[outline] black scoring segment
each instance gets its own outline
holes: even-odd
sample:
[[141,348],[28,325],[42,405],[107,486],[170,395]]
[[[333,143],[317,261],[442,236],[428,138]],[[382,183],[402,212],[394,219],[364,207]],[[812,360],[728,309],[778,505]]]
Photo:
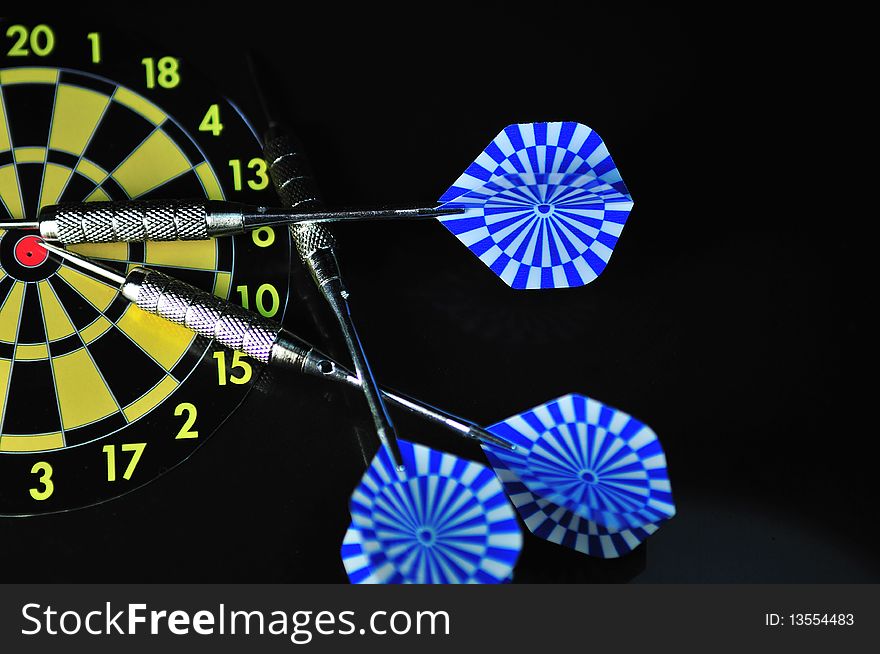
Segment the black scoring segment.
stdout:
[[132,242],[128,244],[129,248],[128,257],[129,261],[136,263],[143,263],[145,259],[145,246],[144,242]]
[[71,170],[75,169],[78,163],[78,157],[70,153],[54,149],[50,149],[47,157],[47,161],[67,168]]
[[158,383],[165,375],[164,369],[117,328],[113,328],[87,347],[108,385],[121,405],[126,406],[138,399]]
[[[207,337],[197,334],[193,346],[189,348],[172,368],[169,372],[172,377],[178,381],[182,381],[190,374],[205,350],[209,345],[211,341]],[[223,350],[222,346],[217,346],[216,350]],[[252,365],[257,364],[255,361]]]
[[217,269],[221,271],[231,272],[233,268],[233,250],[234,244],[232,240],[229,240],[229,247],[225,247],[223,243],[217,249]]
[[62,305],[65,309],[74,326],[78,331],[83,329],[96,320],[100,315],[97,309],[83,297],[63,279],[57,275],[47,279]]
[[31,344],[46,343],[47,339],[39,295],[39,291],[35,283],[29,283],[25,285],[22,315],[19,325],[18,340],[19,344]]
[[105,317],[112,322],[115,323],[121,318],[126,309],[130,306],[130,302],[120,294],[114,299],[110,305],[104,312]]
[[77,332],[68,336],[49,342],[49,348],[50,356],[54,358],[73,352],[84,346]]
[[75,173],[70,179],[67,186],[59,199],[59,203],[74,202],[82,202],[93,192],[97,183],[79,173]]
[[54,387],[54,379],[50,361],[45,359],[33,361],[15,361],[13,365],[3,425],[3,432],[7,434],[30,434],[61,432],[61,422]]
[[3,92],[7,123],[13,147],[46,147],[49,139],[56,87],[52,84],[15,84],[3,86]]
[[111,172],[131,154],[154,131],[154,125],[132,110],[116,102],[112,102],[108,107],[85,153],[85,157],[103,168],[107,173]]
[[39,212],[39,195],[42,183],[43,175],[43,163],[25,163],[17,166],[25,220],[35,220]]

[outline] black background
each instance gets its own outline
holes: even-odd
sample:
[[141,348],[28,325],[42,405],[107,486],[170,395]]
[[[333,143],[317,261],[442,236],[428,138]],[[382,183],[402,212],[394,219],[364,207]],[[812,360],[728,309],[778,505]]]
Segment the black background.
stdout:
[[[706,15],[609,11],[597,5],[541,3],[530,5],[366,6],[305,10],[292,4],[241,6],[238,11],[96,7],[94,16],[139,31],[211,77],[259,124],[243,54],[251,47],[270,60],[290,121],[303,140],[329,206],[431,204],[505,124],[539,120],[577,120],[602,135],[636,202],[606,273],[585,288],[542,292],[511,291],[437,223],[349,226],[336,229],[359,328],[376,373],[383,382],[488,424],[570,391],[582,392],[650,423],[665,446],[679,514],[638,551],[620,561],[597,561],[527,536],[516,581],[825,582],[878,581],[875,446],[868,385],[865,235],[842,144],[855,137],[826,23],[724,11]],[[345,504],[364,464],[352,423],[369,445],[368,422],[356,395],[347,400],[317,381],[270,379],[191,460],[140,491],[105,505],[64,515],[0,521],[0,546],[8,563],[0,578],[22,581],[346,581],[337,550],[347,524]],[[400,417],[401,434],[478,458],[478,448],[451,444],[439,431]],[[315,335],[302,305],[288,316],[288,325],[305,335]]]

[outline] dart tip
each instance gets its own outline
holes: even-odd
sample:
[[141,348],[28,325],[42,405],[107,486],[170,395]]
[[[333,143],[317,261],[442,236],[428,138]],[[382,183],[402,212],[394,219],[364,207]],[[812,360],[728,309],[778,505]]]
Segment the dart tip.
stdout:
[[516,451],[517,447],[515,444],[488,431],[482,428],[473,425],[469,430],[468,436],[482,443],[505,449],[511,451]]
[[42,238],[37,238],[37,244],[45,249],[51,253],[57,254],[63,258],[65,258],[65,256],[70,254],[64,249],[50,243],[49,243]]

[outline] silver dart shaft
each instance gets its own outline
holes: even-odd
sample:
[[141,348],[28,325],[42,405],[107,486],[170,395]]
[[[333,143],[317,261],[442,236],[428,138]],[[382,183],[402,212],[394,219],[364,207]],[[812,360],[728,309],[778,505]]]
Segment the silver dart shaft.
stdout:
[[[314,376],[327,378],[357,388],[361,388],[361,380],[353,373],[277,323],[161,273],[142,267],[135,268],[126,276],[74,253],[44,242],[43,246],[54,255],[92,273],[120,287],[122,295],[142,309],[245,353],[261,362]],[[384,398],[407,411],[453,431],[461,436],[512,450],[515,446],[472,422],[453,415],[395,391],[380,389]]]

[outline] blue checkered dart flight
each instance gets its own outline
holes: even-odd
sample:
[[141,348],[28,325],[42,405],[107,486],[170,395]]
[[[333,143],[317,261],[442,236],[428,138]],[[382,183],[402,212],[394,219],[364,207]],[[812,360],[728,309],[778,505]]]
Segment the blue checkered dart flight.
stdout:
[[485,264],[505,282],[515,289],[544,289],[582,286],[594,280],[606,267],[633,204],[630,194],[604,143],[597,133],[585,125],[573,122],[511,124],[497,136],[440,199],[441,209],[461,209],[464,214],[439,217],[440,221]]
[[[358,584],[385,583],[384,579],[380,581],[373,573],[374,568],[370,557],[366,552],[362,540],[362,531],[351,523],[348,528],[344,537],[341,549],[341,554],[346,572],[351,582]],[[501,582],[502,583],[513,583],[513,571]]]
[[522,535],[514,512],[496,476],[483,465],[403,440],[398,440],[405,470],[398,471],[384,447],[379,450],[350,500],[351,526],[343,542],[341,554],[349,579],[354,583],[412,583],[416,584],[503,583],[509,580],[522,547]]
[[628,552],[676,514],[665,456],[656,434],[646,425],[625,413],[581,395],[569,394],[502,421],[487,429],[515,445],[516,449],[503,451],[490,445],[483,448],[501,483],[529,530],[538,536],[593,556],[612,559]]
[[204,239],[281,225],[310,225],[356,221],[437,219],[508,285],[516,289],[540,289],[584,286],[599,276],[607,265],[634,203],[604,142],[593,129],[574,121],[514,124],[504,128],[444,194],[436,207],[331,211],[296,208],[253,207],[224,201],[140,200],[44,206],[35,222],[0,223],[0,228],[37,228],[44,239],[65,243]]

